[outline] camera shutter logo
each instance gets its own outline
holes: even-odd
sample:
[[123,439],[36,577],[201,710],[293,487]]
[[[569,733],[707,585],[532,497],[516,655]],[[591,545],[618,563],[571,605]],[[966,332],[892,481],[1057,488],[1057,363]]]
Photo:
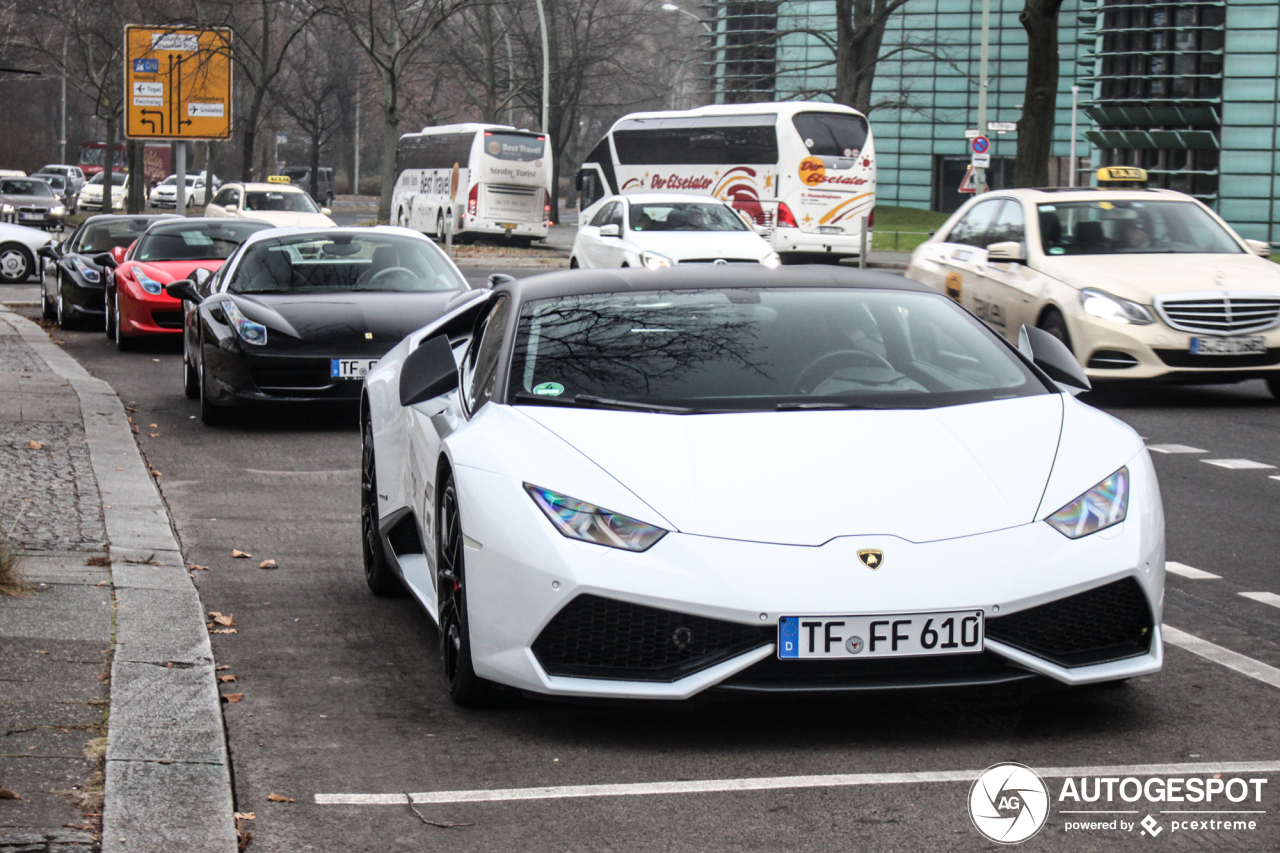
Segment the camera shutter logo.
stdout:
[[971,789],[969,799],[969,810],[972,821],[980,833],[990,840],[1004,844],[1014,844],[1026,841],[1040,831],[1046,821],[1049,810],[1049,792],[1044,782],[1033,770],[1022,764],[1008,762],[992,766],[979,775]]

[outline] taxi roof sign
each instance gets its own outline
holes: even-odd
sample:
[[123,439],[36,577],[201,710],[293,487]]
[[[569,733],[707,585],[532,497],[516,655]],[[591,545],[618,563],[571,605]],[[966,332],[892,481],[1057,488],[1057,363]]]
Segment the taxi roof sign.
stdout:
[[291,179],[289,177],[281,175],[270,175],[265,179],[269,183],[278,183],[287,184],[291,183]]
[[1121,184],[1128,186],[1146,186],[1148,179],[1147,172],[1141,168],[1126,166],[1111,166],[1097,169],[1097,183],[1100,188],[1110,187],[1114,188]]
[[132,139],[223,140],[231,138],[232,97],[231,32],[230,28],[184,28],[125,25],[125,137]]

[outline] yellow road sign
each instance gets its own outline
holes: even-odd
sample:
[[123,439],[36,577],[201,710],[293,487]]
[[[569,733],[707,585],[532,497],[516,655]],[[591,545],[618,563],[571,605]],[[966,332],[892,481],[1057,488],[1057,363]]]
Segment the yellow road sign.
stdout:
[[127,25],[125,29],[125,136],[132,139],[224,140],[230,138],[232,110],[231,30],[224,28],[182,28]]

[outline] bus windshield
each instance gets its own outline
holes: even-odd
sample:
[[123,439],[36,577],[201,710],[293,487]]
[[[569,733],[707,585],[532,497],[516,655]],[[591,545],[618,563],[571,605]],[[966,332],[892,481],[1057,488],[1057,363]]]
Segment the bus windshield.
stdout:
[[868,124],[865,118],[854,115],[835,113],[800,113],[793,117],[793,123],[809,153],[816,156],[843,157],[857,157],[865,145],[868,134]]

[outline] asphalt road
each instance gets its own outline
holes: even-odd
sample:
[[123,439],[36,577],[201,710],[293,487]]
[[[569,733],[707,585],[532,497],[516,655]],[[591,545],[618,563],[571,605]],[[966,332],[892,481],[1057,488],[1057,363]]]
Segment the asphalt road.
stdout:
[[[1164,672],[1119,686],[1025,695],[994,691],[863,696],[845,700],[714,703],[696,707],[586,706],[523,700],[476,712],[459,710],[444,695],[435,627],[408,599],[377,600],[365,589],[360,562],[358,511],[359,438],[354,408],[329,408],[256,415],[228,428],[204,428],[180,388],[180,348],[164,341],[144,353],[117,353],[101,333],[58,332],[66,351],[112,385],[133,410],[144,455],[157,471],[188,561],[209,568],[193,572],[206,609],[234,615],[236,633],[212,636],[226,693],[244,693],[242,701],[224,706],[238,811],[255,813],[251,851],[526,850],[707,851],[992,849],[973,828],[966,809],[970,782],[880,782],[856,786],[417,805],[318,805],[317,793],[377,794],[831,774],[975,770],[1008,760],[1040,767],[1093,767],[1198,762],[1280,761],[1279,689],[1168,644]],[[1207,461],[1246,460],[1280,467],[1280,406],[1259,382],[1211,388],[1108,389],[1089,400],[1134,425],[1151,445],[1184,445],[1204,452],[1155,453],[1168,516],[1169,559],[1221,577],[1196,579],[1169,575],[1165,623],[1271,666],[1280,668],[1280,608],[1240,593],[1280,593],[1279,468],[1228,468]],[[1135,831],[1070,832],[1059,802],[1028,850],[1280,849],[1279,771],[1243,775],[1268,779],[1261,802],[1233,806],[1263,811],[1253,831],[1166,831],[1155,839]],[[1143,802],[1111,806],[1134,810],[1129,821],[1175,806]],[[491,271],[469,268],[467,277],[479,282]],[[233,560],[233,547],[254,555]],[[272,793],[297,802],[269,802]],[[279,569],[258,568],[269,557]]]

